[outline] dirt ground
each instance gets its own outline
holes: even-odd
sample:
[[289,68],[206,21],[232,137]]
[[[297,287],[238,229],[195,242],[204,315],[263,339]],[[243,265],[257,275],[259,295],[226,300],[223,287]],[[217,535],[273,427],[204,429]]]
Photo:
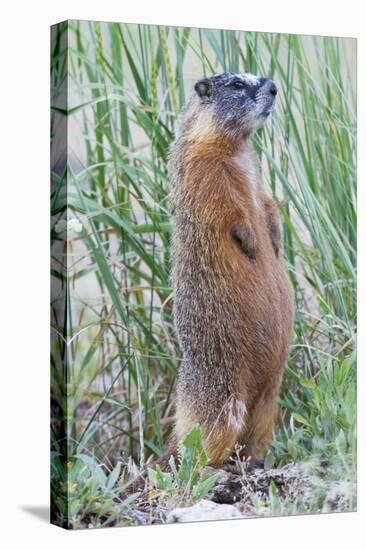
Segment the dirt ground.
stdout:
[[315,474],[307,464],[289,464],[279,468],[264,469],[256,468],[239,471],[237,467],[223,469],[205,468],[207,473],[218,474],[218,478],[213,489],[205,499],[190,505],[170,506],[158,499],[151,498],[149,494],[143,493],[130,515],[130,522],[135,525],[143,525],[155,523],[170,523],[242,518],[264,517],[286,515],[354,511],[355,481],[331,480],[329,476],[329,468],[327,464],[320,465]]

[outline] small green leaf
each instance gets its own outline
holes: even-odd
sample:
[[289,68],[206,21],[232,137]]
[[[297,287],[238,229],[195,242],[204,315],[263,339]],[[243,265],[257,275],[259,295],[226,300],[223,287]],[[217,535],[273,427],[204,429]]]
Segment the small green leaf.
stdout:
[[114,486],[119,478],[121,470],[121,462],[117,463],[115,467],[108,477],[106,488],[109,490],[113,489]]

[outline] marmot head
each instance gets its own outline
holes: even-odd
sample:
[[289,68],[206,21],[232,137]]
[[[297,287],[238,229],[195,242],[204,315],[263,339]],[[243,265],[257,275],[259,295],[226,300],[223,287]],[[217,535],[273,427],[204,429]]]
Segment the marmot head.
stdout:
[[[198,137],[198,124],[203,134],[207,133],[202,122],[206,121],[210,127],[210,131],[215,130],[227,138],[238,139],[248,136],[262,125],[274,109],[277,92],[277,87],[272,80],[247,73],[224,73],[200,80],[194,85],[195,94],[190,103],[196,115],[191,120],[191,129],[196,137]],[[193,123],[196,117],[197,124]],[[193,114],[190,108],[187,109]]]

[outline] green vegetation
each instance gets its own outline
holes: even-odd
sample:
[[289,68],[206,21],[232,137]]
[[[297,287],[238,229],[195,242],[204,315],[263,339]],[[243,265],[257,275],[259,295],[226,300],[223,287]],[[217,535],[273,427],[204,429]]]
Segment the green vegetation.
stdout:
[[171,472],[163,472],[158,464],[155,469],[149,468],[149,477],[150,485],[158,490],[158,497],[160,501],[165,499],[171,507],[198,501],[206,497],[215,484],[218,476],[214,474],[203,473],[203,469],[208,463],[208,458],[203,446],[201,431],[199,426],[195,426],[192,430],[186,437],[180,446],[178,453],[178,466],[173,456],[169,459],[169,464]]
[[[136,495],[124,495],[129,473],[162,453],[172,426],[174,410],[174,386],[181,356],[172,325],[172,295],[169,278],[170,237],[172,228],[167,158],[177,116],[196,79],[223,71],[243,71],[272,77],[279,86],[278,105],[272,119],[252,140],[258,154],[264,182],[274,199],[288,201],[282,209],[284,250],[296,297],[295,334],[282,390],[280,427],[266,459],[268,465],[281,466],[292,461],[328,463],[331,478],[352,482],[356,475],[356,367],[355,344],[356,316],[356,109],[355,42],[347,39],[72,21],[59,26],[52,43],[52,134],[54,147],[57,123],[68,120],[68,167],[53,166],[52,214],[53,284],[59,294],[53,293],[52,314],[53,515],[59,523],[73,527],[130,523],[125,511],[133,508]],[[182,462],[169,479],[158,471],[150,472],[150,481],[163,492],[184,485],[191,501],[198,498],[199,474],[191,486]],[[274,488],[269,489],[275,513],[290,514],[290,505],[278,504]],[[72,224],[66,234],[55,222],[65,216],[78,219],[82,227]],[[68,86],[67,105],[58,100],[67,80]],[[349,494],[349,509],[355,509],[355,494]]]

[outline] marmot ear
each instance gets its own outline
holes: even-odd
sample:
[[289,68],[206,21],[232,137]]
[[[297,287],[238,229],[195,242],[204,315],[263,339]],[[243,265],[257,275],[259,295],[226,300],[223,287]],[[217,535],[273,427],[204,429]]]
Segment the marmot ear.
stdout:
[[195,84],[194,88],[197,93],[199,97],[210,97],[212,93],[212,83],[210,79],[206,78],[201,80],[200,80]]

